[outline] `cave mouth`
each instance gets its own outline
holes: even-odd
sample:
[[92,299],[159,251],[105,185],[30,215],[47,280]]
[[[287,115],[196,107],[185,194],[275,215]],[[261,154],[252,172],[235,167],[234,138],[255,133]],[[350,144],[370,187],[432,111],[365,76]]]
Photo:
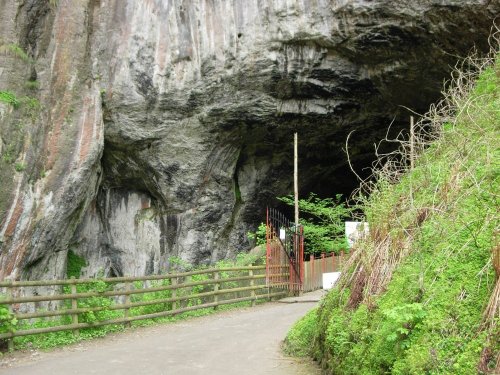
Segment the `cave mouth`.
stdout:
[[[408,136],[411,112],[395,107],[392,112],[372,118],[370,124],[346,124],[344,119],[334,115],[324,116],[320,119],[316,116],[289,116],[285,119],[280,118],[280,125],[265,131],[252,129],[248,134],[238,162],[238,169],[244,168],[250,159],[259,158],[266,161],[271,167],[268,172],[257,200],[261,205],[253,205],[257,211],[253,217],[249,216],[252,225],[256,227],[265,219],[265,208],[269,206],[277,209],[293,219],[293,208],[280,201],[278,197],[293,195],[293,133],[298,132],[298,149],[299,199],[306,199],[312,193],[321,198],[334,198],[340,194],[344,203],[353,204],[353,193],[361,186],[358,176],[364,181],[370,178],[378,155],[393,152],[399,147],[399,142],[385,141]],[[425,108],[421,107],[416,110],[424,112]],[[346,149],[349,153],[349,163]],[[346,142],[349,136],[347,147]]]

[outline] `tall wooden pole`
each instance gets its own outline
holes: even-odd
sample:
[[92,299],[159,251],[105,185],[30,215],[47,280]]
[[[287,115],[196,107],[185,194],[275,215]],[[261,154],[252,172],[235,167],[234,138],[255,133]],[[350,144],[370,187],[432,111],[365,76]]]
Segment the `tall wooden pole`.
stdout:
[[[414,117],[410,115],[410,156],[410,171],[413,171],[414,167],[415,159],[415,157],[414,152],[415,154],[414,145],[415,140],[414,127]],[[412,209],[413,207],[413,198],[412,179],[412,175],[410,172],[410,198]]]
[[414,117],[410,115],[410,169],[412,170],[414,169],[415,157],[415,138],[414,121]]
[[296,231],[298,230],[299,220],[299,215],[298,194],[298,134],[294,132],[294,190],[295,212],[295,225]]

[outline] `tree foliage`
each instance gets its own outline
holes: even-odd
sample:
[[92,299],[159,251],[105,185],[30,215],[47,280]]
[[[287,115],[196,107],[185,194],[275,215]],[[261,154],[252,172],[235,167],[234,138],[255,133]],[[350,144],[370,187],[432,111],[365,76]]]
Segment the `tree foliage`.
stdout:
[[[352,216],[352,208],[347,207],[346,203],[342,201],[342,194],[337,194],[335,198],[319,198],[315,193],[311,193],[306,199],[299,199],[299,209],[303,217],[299,219],[300,224],[304,227],[305,252],[311,254],[318,254],[324,252],[333,252],[338,253],[342,250],[347,250],[348,246],[345,236],[345,226],[344,221]],[[293,196],[278,197],[278,199],[289,206],[294,206],[294,200]]]

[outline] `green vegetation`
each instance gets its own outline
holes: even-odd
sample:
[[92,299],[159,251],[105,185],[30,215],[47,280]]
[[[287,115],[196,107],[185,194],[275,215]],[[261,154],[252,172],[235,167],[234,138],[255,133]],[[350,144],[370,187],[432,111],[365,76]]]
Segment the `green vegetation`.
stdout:
[[[10,311],[8,305],[2,304],[1,300],[5,298],[4,296],[0,295],[0,333],[16,332],[18,321],[15,317]],[[0,346],[7,346],[7,340],[0,340]],[[0,359],[2,355],[0,351]]]
[[242,196],[240,187],[236,178],[234,181],[234,190],[235,202],[237,203],[241,203],[242,201]]
[[266,224],[264,223],[260,223],[256,231],[254,232],[249,232],[248,231],[247,236],[250,241],[254,241],[256,246],[263,245],[267,244],[266,243]]
[[42,108],[42,106],[38,99],[28,96],[24,96],[19,99],[21,106],[27,115],[33,120],[35,119],[39,112]]
[[[78,308],[84,308],[99,307],[104,309],[100,311],[92,311],[83,313],[79,315],[79,322],[84,323],[93,323],[117,318],[122,316],[122,312],[109,310],[108,309],[113,303],[113,299],[108,297],[95,296],[86,299],[78,300]],[[77,293],[93,292],[94,291],[101,293],[112,290],[113,286],[97,279],[96,281],[88,284],[83,284],[77,285]],[[96,336],[100,336],[107,331],[100,328],[90,328],[90,332]],[[64,292],[69,294],[71,292],[69,287],[65,287]],[[70,301],[66,301],[66,308],[70,308]],[[116,327],[111,327],[112,331],[116,329]]]
[[15,152],[15,150],[13,144],[9,144],[6,149],[3,153],[2,155],[2,159],[5,163],[9,164],[13,162],[15,160],[13,155]]
[[20,105],[19,101],[16,96],[12,92],[8,91],[0,91],[0,102],[6,103],[13,106],[15,108],[16,108]]
[[[15,337],[15,348],[22,349],[29,347],[42,348],[42,349],[74,343],[83,340],[102,337],[109,333],[123,330],[125,328],[121,325],[109,325],[109,326],[81,329],[78,336],[71,331],[64,331],[41,334],[34,336]],[[78,300],[77,308],[100,307],[105,308],[100,311],[80,313],[78,317],[80,323],[93,323],[116,318],[123,317],[122,311],[116,311],[105,309],[112,305],[113,301],[111,298],[98,296]],[[19,323],[17,328],[20,330],[24,329],[43,328],[72,323],[70,316],[65,316],[58,318],[43,318],[35,319],[30,322],[24,320]],[[104,292],[112,289],[112,286],[102,281],[97,280],[88,284],[77,285],[76,290],[79,293],[92,292]],[[71,291],[69,286],[65,286],[62,291],[68,295]],[[67,300],[64,304],[67,309],[71,308],[71,301]]]
[[[300,223],[304,229],[305,253],[310,254],[320,254],[324,252],[328,253],[333,252],[337,254],[341,251],[349,248],[345,235],[344,220],[352,216],[352,213],[355,208],[347,207],[346,203],[342,201],[342,195],[337,195],[335,199],[331,198],[322,199],[313,193],[311,193],[308,198],[299,200],[299,208],[301,213],[304,217],[300,218]],[[255,232],[248,232],[247,237],[257,245],[262,245],[266,244],[266,223],[261,223]],[[294,206],[294,196],[278,197],[278,199],[290,206]]]
[[234,260],[229,259],[225,260],[221,260],[216,263],[216,267],[221,268],[239,266],[260,265],[265,264],[265,256],[261,257],[257,255],[246,253],[238,253]]
[[20,59],[26,62],[31,62],[30,58],[24,50],[18,45],[14,43],[9,43],[7,44],[0,44],[0,53],[3,53]]
[[36,80],[29,80],[25,82],[25,87],[30,90],[38,90],[39,88],[39,82]]
[[[421,120],[422,130],[429,130],[429,122],[435,127],[436,139],[428,145],[428,133],[418,138],[421,155],[416,159],[414,168],[402,174],[402,170],[381,171],[368,199],[363,199],[365,216],[370,224],[370,235],[352,251],[339,284],[322,302],[314,321],[313,314],[298,322],[288,335],[286,350],[291,353],[306,353],[315,357],[334,374],[486,374],[500,371],[496,358],[500,351],[499,318],[500,296],[500,251],[498,244],[499,203],[498,198],[500,148],[498,144],[500,117],[500,59],[497,55],[496,62],[475,59],[475,66],[482,74],[455,71],[451,90],[446,93],[444,100]],[[396,182],[395,175],[403,176]]]
[[2,323],[0,326],[0,333],[4,333],[8,332],[15,331],[16,327],[18,323],[17,319],[14,316],[9,310],[7,306],[3,304],[0,304],[0,322]]
[[28,96],[24,96],[19,98],[13,93],[9,91],[0,91],[0,102],[6,103],[10,105],[16,109],[21,107],[27,115],[33,119],[37,116],[42,107],[38,99]]
[[67,269],[66,273],[68,278],[74,277],[75,278],[79,278],[81,274],[81,269],[86,266],[86,262],[84,258],[77,255],[70,249],[69,251],[68,249],[67,260]]
[[316,322],[318,318],[317,313],[317,309],[313,309],[298,321],[295,324],[289,332],[285,340],[284,350],[286,354],[298,357],[305,357],[313,355],[312,346],[311,344],[315,341],[317,332],[316,329]]
[[[109,333],[125,330],[122,324],[79,329],[79,334],[75,335],[72,331],[64,331],[13,338],[16,349],[35,348],[44,349],[74,343],[80,341],[104,336]],[[124,317],[124,311],[110,309],[115,303],[114,297],[97,296],[85,298],[78,298],[77,308],[99,307],[100,311],[80,313],[78,317],[79,323],[94,323]],[[18,323],[8,311],[6,306],[0,304],[0,332],[6,332],[15,328],[20,330],[58,326],[72,323],[70,316],[31,319],[31,321],[22,320]],[[188,318],[212,314],[216,311],[222,311],[251,305],[251,301],[231,304],[221,305],[215,310],[211,307],[161,318],[149,319],[133,322],[131,326],[143,326],[176,321]],[[174,308],[173,302],[167,302],[129,308],[129,316],[135,316],[165,311]],[[85,260],[69,249],[67,263],[67,277],[80,277],[81,270],[86,264]],[[260,261],[257,257],[243,253],[237,255],[235,260],[225,260],[217,263],[216,267],[222,268],[249,265]],[[163,290],[131,295],[130,302],[150,301],[169,298],[173,297],[172,290]],[[100,280],[88,283],[76,285],[76,293],[95,292],[102,293],[113,289],[113,285]],[[197,285],[176,290],[177,298],[191,294],[213,291],[213,285]],[[172,269],[179,272],[198,269],[177,257],[172,257],[169,261]],[[202,297],[183,300],[176,302],[176,308],[182,308],[210,302],[212,297]],[[169,286],[170,280],[151,281],[135,282],[134,288],[142,289],[145,283],[150,287]],[[204,281],[212,278],[207,274],[189,276],[188,282]],[[238,271],[226,272],[220,272],[219,276],[221,280],[239,275]],[[225,282],[223,288],[235,287],[237,282]],[[64,286],[61,291],[66,294],[71,294],[71,286]],[[62,306],[67,309],[71,309],[71,300],[66,300]],[[235,295],[227,294],[224,298],[235,298]]]
[[26,169],[26,165],[25,164],[21,162],[17,162],[14,167],[17,172],[21,172],[25,170]]
[[[308,198],[299,200],[299,208],[301,213],[304,217],[300,219],[300,224],[304,226],[305,252],[309,254],[319,254],[323,252],[334,252],[338,254],[342,250],[348,250],[348,245],[345,237],[344,220],[351,217],[353,209],[346,206],[342,199],[342,195],[337,195],[335,199],[331,198],[322,199],[311,193]],[[277,198],[281,201],[290,206],[294,206],[294,200],[292,196]]]

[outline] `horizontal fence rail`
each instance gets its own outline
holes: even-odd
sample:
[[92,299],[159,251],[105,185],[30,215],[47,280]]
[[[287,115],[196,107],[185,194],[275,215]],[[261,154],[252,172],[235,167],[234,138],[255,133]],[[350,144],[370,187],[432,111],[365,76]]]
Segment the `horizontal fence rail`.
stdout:
[[[0,288],[4,290],[6,297],[0,300],[0,305],[7,305],[11,316],[0,321],[0,328],[14,318],[22,322],[17,329],[11,327],[0,331],[0,339],[8,340],[9,349],[13,349],[13,338],[30,335],[71,330],[77,336],[80,329],[94,328],[107,325],[128,324],[134,321],[165,317],[197,310],[211,308],[215,309],[223,305],[251,301],[253,307],[258,299],[271,299],[289,294],[287,290],[277,290],[266,285],[266,266],[248,266],[246,267],[216,268],[171,274],[130,277],[29,281],[0,281]],[[281,272],[275,271],[278,276],[288,277],[289,271],[288,267],[282,267]],[[34,323],[42,319],[50,326],[33,328]]]

